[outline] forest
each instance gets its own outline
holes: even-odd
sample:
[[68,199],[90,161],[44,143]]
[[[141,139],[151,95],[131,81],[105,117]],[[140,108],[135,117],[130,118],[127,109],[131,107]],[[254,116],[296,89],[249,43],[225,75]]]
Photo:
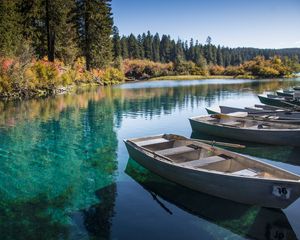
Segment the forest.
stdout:
[[291,76],[295,72],[300,71],[299,59],[300,55],[300,49],[266,49],[244,48],[232,48],[214,45],[211,37],[207,37],[205,44],[193,39],[188,41],[172,39],[169,35],[153,34],[149,32],[137,35],[120,36],[118,28],[114,24],[111,4],[111,0],[13,0],[1,0],[0,5],[0,98],[23,98],[53,94],[67,90],[74,85],[89,84],[97,84],[106,85],[119,83],[127,79],[139,80],[157,77],[182,75],[207,76],[224,75],[237,78],[267,78]]

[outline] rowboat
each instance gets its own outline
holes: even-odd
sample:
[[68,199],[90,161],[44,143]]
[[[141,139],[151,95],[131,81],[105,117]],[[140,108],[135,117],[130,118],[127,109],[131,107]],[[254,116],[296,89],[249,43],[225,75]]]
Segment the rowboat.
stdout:
[[267,144],[279,145],[300,146],[300,126],[292,124],[277,123],[265,121],[255,120],[227,115],[221,114],[217,114],[215,115],[194,117],[189,119],[192,129],[196,132],[200,132],[220,137],[253,142]]
[[[173,208],[167,208],[172,204],[183,211],[193,215],[214,225],[216,225],[242,237],[248,239],[264,240],[271,239],[275,231],[277,236],[281,236],[281,239],[298,239],[284,212],[280,209],[268,208],[261,208],[235,202],[191,190],[187,188],[161,178],[147,170],[141,167],[134,160],[129,159],[124,173],[128,175],[147,192],[153,201],[157,202],[157,206],[168,214],[173,214]],[[245,220],[237,224],[237,219]]]
[[282,97],[270,97],[262,95],[258,95],[258,97],[261,103],[268,105],[281,107],[290,108],[299,108],[300,104],[300,101],[296,100],[287,99]]
[[220,107],[212,108],[205,108],[209,115],[210,114],[236,114],[240,113],[243,117],[246,117],[250,119],[257,120],[270,121],[274,122],[285,123],[300,124],[300,112],[295,112],[283,110],[265,110],[257,108],[240,108],[224,106],[218,106]]
[[131,158],[147,169],[162,177],[191,189],[218,197],[246,204],[281,209],[286,208],[300,197],[300,176],[257,160],[226,150],[194,140],[191,140],[181,136],[169,134],[162,134],[160,135],[124,140],[128,151]]
[[281,91],[276,91],[277,95],[283,97],[293,97],[294,91],[292,90],[283,90]]

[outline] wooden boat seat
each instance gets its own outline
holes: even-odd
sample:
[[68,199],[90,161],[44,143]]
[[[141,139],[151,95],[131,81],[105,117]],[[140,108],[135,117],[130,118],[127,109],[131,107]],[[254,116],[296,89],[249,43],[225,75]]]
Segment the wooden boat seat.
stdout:
[[156,139],[151,139],[138,142],[135,143],[139,146],[145,146],[155,144],[168,142],[170,141],[164,138],[154,138]]
[[184,167],[202,167],[212,163],[214,163],[227,160],[227,159],[224,158],[219,156],[210,156],[212,157],[208,157],[196,160],[185,162],[180,165],[184,165]]
[[220,123],[221,125],[228,126],[236,127],[241,125],[241,122],[233,121],[229,122]]
[[166,156],[174,155],[179,154],[191,152],[196,150],[195,149],[187,146],[179,146],[181,147],[170,148],[154,152],[157,153],[155,154]]
[[247,176],[254,177],[259,175],[260,173],[260,172],[253,169],[247,168],[249,169],[243,169],[239,171],[234,172],[231,174],[242,176]]

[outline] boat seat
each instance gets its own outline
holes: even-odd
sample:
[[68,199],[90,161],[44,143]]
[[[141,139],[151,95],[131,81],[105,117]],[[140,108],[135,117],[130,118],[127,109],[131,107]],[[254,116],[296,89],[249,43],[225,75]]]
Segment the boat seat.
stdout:
[[241,176],[245,176],[254,177],[259,175],[260,173],[260,172],[253,169],[247,168],[249,169],[243,169],[239,171],[233,172],[232,174]]
[[241,122],[233,121],[229,122],[225,122],[220,124],[226,126],[231,126],[236,127],[241,125]]
[[226,115],[237,117],[247,117],[248,115],[248,113],[246,112],[232,112],[234,113],[229,113]]
[[227,160],[227,159],[224,158],[219,156],[210,156],[212,157],[208,157],[197,160],[190,161],[182,163],[183,166],[186,167],[202,167],[212,163],[214,163]]
[[159,155],[167,156],[190,152],[195,151],[195,149],[187,146],[179,146],[181,147],[170,148],[162,150],[156,151],[155,153]]
[[168,142],[170,141],[164,138],[154,138],[156,139],[151,139],[138,142],[135,143],[139,146],[145,146],[155,144]]

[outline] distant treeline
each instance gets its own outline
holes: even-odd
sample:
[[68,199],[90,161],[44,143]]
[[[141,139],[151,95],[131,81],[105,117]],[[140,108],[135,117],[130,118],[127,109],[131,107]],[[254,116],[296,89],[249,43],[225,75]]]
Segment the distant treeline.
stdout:
[[147,59],[156,62],[168,63],[169,62],[191,61],[200,66],[204,64],[224,66],[224,67],[231,66],[237,66],[258,56],[262,56],[268,59],[277,55],[283,57],[281,58],[287,57],[299,63],[300,55],[300,48],[288,49],[268,49],[246,48],[231,48],[213,45],[211,37],[207,37],[206,43],[202,44],[197,40],[192,39],[189,41],[183,41],[179,39],[176,41],[168,35],[163,35],[161,36],[157,33],[154,35],[149,32],[137,35],[131,34],[128,36],[120,36],[117,27],[114,27],[113,32],[113,49],[115,58],[120,57],[124,59]]

